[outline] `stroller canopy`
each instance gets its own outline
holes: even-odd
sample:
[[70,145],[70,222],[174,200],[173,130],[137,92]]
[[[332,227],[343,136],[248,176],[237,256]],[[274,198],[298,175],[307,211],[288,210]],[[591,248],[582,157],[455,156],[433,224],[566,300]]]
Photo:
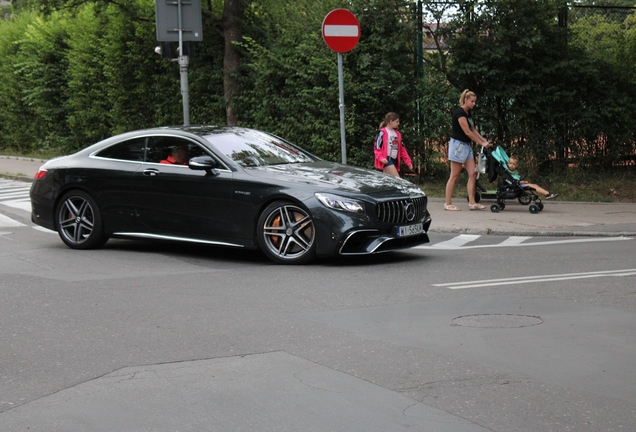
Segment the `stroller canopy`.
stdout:
[[503,149],[502,147],[497,147],[496,149],[492,151],[492,155],[502,166],[506,167],[509,160],[509,157]]

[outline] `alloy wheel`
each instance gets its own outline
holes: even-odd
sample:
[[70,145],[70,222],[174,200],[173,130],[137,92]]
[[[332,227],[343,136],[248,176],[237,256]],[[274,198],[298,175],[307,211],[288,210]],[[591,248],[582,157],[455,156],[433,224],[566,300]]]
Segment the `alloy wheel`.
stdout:
[[267,255],[275,261],[287,263],[296,263],[305,262],[314,257],[315,231],[313,222],[308,213],[299,207],[291,204],[275,203],[266,209],[259,223],[259,239]]
[[101,218],[97,206],[89,196],[81,191],[69,193],[63,198],[58,207],[57,214],[57,219],[58,233],[65,244],[72,248],[83,249],[87,249],[101,246],[107,239],[102,232]]

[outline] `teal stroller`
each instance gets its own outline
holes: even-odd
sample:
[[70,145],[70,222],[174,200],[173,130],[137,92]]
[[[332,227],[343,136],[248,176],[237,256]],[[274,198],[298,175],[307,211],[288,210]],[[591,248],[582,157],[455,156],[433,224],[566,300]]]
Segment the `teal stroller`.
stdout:
[[496,203],[490,206],[490,210],[495,213],[504,210],[506,206],[505,200],[517,199],[520,204],[529,206],[529,212],[535,214],[543,210],[544,206],[539,197],[535,194],[535,190],[531,187],[525,186],[520,183],[521,178],[512,174],[507,168],[509,157],[501,146],[493,150],[486,148],[483,149],[485,164],[477,164],[482,167],[481,173],[488,175],[488,179],[491,183],[498,179],[496,190],[487,190],[478,180],[476,186],[475,201],[479,203],[482,198],[496,199]]

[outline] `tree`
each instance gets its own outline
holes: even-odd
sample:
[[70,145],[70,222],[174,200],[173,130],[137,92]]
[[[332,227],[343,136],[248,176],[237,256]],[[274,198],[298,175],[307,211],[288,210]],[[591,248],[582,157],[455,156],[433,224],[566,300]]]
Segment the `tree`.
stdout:
[[625,96],[633,91],[633,87],[615,73],[607,62],[586,55],[582,46],[568,43],[568,29],[557,26],[558,10],[567,6],[559,0],[490,0],[463,2],[461,11],[465,17],[452,23],[457,36],[450,40],[450,53],[453,60],[449,70],[449,79],[459,88],[469,88],[477,92],[480,97],[478,113],[482,124],[501,142],[545,172],[552,167],[561,170],[573,163],[611,166],[629,147],[630,123],[625,114]]
[[240,55],[237,43],[242,40],[242,21],[247,3],[245,0],[225,0],[225,4],[222,18],[220,24],[225,41],[225,49],[223,67],[223,71],[224,95],[226,107],[226,120],[228,125],[237,125],[237,114],[233,107],[235,98],[240,94],[237,77],[240,72]]
[[564,56],[565,40],[556,24],[556,19],[560,2],[552,0],[490,0],[485,2],[467,1],[462,3],[461,15],[451,24],[456,36],[450,40],[450,54],[453,60],[449,68],[449,80],[459,89],[469,88],[477,93],[480,98],[476,112],[482,127],[481,132],[488,132],[507,146],[512,147],[525,158],[536,158],[540,162],[546,161],[555,150],[564,145],[565,128],[554,121],[566,110],[562,101],[567,100],[568,87],[564,77],[568,75],[570,65]]
[[39,16],[32,15],[32,20],[18,41],[12,66],[17,78],[14,82],[15,88],[19,93],[20,104],[16,107],[18,111],[24,113],[26,117],[13,124],[24,125],[37,140],[36,147],[43,151],[64,147],[68,134],[65,118],[68,107],[64,96],[67,86],[67,43],[66,22],[63,16],[55,16],[53,20],[46,20]]
[[[249,4],[248,0],[222,0],[224,3],[222,16],[214,17],[218,10],[217,4],[219,0],[206,0],[207,9],[206,13],[212,18],[205,21],[218,29],[225,39],[225,46],[223,60],[223,79],[226,120],[227,124],[233,125],[237,123],[237,113],[233,106],[235,98],[240,94],[240,88],[237,83],[238,78],[240,74],[241,56],[237,43],[242,40],[245,9]],[[122,2],[115,0],[22,0],[15,5],[19,8],[36,8],[50,14],[54,11],[63,10],[79,10],[85,5],[95,4],[104,9],[111,7],[117,8],[133,22],[139,17],[136,2]]]
[[32,23],[36,16],[35,14],[25,13],[10,20],[0,21],[0,102],[2,106],[2,121],[0,121],[0,149],[10,149],[23,153],[27,153],[33,150],[34,139],[37,135],[34,130],[34,113],[24,102],[22,93],[23,77],[16,73],[16,65],[19,61],[20,53],[20,45],[18,41],[22,39],[28,27]]

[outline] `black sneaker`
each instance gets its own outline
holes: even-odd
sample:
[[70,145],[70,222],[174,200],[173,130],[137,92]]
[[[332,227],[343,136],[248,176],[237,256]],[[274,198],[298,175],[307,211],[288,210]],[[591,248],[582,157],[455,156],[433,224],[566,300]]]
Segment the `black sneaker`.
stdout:
[[558,193],[548,193],[548,195],[546,195],[545,199],[548,200],[554,198],[558,196]]

